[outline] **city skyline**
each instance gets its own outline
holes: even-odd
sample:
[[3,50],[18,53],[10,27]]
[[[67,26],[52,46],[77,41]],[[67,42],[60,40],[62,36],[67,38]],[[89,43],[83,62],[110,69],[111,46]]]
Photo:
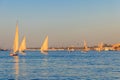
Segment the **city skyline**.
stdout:
[[119,11],[120,5],[119,6],[120,2],[119,0],[102,0],[98,1],[94,0],[47,0],[20,0],[1,0],[0,3],[0,47],[3,48],[12,48],[15,32],[16,23],[18,20],[18,22],[20,41],[25,34],[26,38],[27,47],[40,47],[46,35],[50,36],[49,37],[49,46],[69,46],[73,45],[78,46],[83,46],[83,40],[86,40],[89,46],[96,45],[101,42],[110,44],[119,43],[120,39],[119,37],[120,31],[119,33],[120,26],[120,22],[119,24],[120,18],[120,9]]

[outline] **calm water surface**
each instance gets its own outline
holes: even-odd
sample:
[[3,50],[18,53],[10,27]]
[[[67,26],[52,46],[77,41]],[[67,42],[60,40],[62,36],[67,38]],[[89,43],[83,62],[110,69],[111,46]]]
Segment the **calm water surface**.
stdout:
[[50,51],[48,55],[44,55],[42,54],[38,51],[27,51],[25,56],[20,54],[19,57],[13,57],[9,56],[9,51],[0,51],[0,80],[120,80],[120,52],[116,51],[101,52],[91,51],[87,53],[83,53],[78,51],[70,52],[70,53],[66,51]]

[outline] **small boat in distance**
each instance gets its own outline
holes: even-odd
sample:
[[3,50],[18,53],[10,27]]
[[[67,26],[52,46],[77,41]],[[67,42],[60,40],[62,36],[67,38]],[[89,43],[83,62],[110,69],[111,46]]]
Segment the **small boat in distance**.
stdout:
[[89,47],[88,49],[87,44],[85,40],[84,41],[84,47],[82,51],[84,53],[88,52],[89,51]]
[[10,51],[10,56],[17,56],[18,54],[17,55],[19,43],[19,37],[18,26],[18,22],[16,25],[16,30],[14,40],[13,48],[11,52]]
[[72,47],[68,47],[67,50],[68,52],[72,52],[75,51],[73,47],[72,45]]
[[40,53],[47,54],[48,54],[48,37],[47,35],[42,45],[40,51],[42,52]]
[[98,49],[99,52],[103,50],[103,43],[102,42],[98,45],[99,47],[99,51]]
[[96,49],[99,53],[100,52],[103,50],[103,43],[102,42],[98,44],[98,48]]
[[20,45],[19,49],[19,53],[24,54],[26,54],[24,52],[26,49],[26,37],[24,36]]

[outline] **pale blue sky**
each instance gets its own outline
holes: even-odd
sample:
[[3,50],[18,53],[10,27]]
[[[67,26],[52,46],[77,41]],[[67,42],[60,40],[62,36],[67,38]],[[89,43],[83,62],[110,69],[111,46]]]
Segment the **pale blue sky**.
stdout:
[[120,0],[0,0],[0,47],[5,48],[11,48],[13,43],[14,36],[15,30],[15,26],[18,19],[19,27],[20,41],[22,37],[24,35],[26,35],[27,39],[27,46],[30,47],[40,47],[42,42],[46,35],[50,36],[49,37],[49,42],[50,46],[71,46],[69,45],[82,46],[83,44],[83,40],[85,39],[88,43],[88,45],[98,45],[96,44],[102,41],[102,42],[111,44],[119,42],[120,40],[119,33],[120,35],[120,4]]

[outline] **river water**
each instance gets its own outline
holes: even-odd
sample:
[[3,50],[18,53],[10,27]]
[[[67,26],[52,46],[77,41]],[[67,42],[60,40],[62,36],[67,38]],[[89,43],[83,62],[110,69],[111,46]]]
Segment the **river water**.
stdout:
[[26,55],[21,55],[20,53],[18,57],[13,57],[9,56],[9,51],[0,51],[0,80],[120,80],[120,52],[118,51],[106,51],[100,52],[92,51],[85,53],[83,53],[79,51],[67,52],[69,51],[52,51],[48,52],[48,55],[41,54],[39,51],[26,51]]

